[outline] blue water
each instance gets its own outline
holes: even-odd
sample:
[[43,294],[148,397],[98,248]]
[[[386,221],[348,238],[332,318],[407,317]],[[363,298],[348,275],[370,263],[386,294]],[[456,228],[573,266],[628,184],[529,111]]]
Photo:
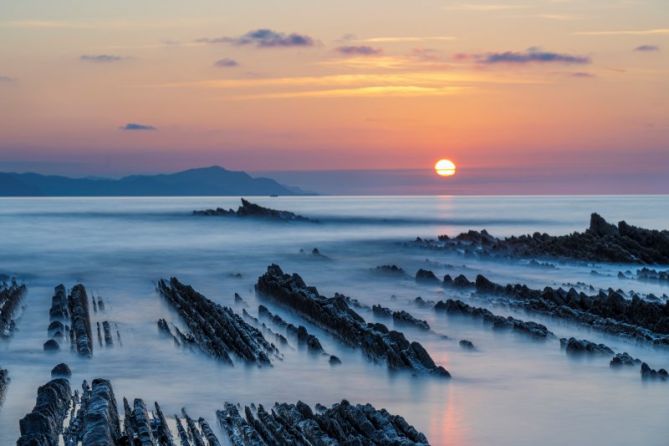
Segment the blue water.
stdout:
[[[141,397],[150,402],[159,401],[168,415],[186,406],[192,416],[203,416],[218,429],[214,413],[225,401],[269,404],[278,401],[331,404],[345,398],[355,402],[368,402],[404,416],[436,445],[667,445],[669,406],[669,383],[642,382],[636,367],[618,371],[609,370],[608,357],[577,361],[567,358],[556,340],[535,342],[515,333],[495,332],[473,320],[438,315],[409,303],[416,296],[434,300],[456,297],[471,301],[469,295],[415,283],[412,279],[393,279],[369,273],[377,265],[395,263],[411,274],[425,266],[439,275],[463,273],[472,278],[480,272],[499,282],[521,282],[537,287],[582,282],[601,288],[619,288],[658,295],[669,294],[669,285],[617,279],[617,271],[635,268],[628,265],[559,264],[557,269],[533,269],[520,262],[479,261],[454,255],[419,249],[403,243],[414,239],[485,228],[497,236],[541,231],[558,235],[585,228],[592,210],[611,220],[659,229],[669,227],[669,196],[626,196],[620,197],[260,197],[252,201],[319,219],[320,223],[280,223],[189,215],[193,209],[238,206],[238,198],[96,198],[0,199],[0,273],[13,274],[30,287],[17,333],[9,342],[0,342],[0,367],[9,369],[12,380],[5,403],[0,409],[0,445],[13,444],[18,436],[18,420],[32,409],[37,386],[49,380],[49,369],[59,362],[68,362],[74,371],[73,386],[96,377],[111,378],[117,397]],[[340,357],[344,364],[333,369],[325,358],[311,355],[292,341],[272,368],[226,367],[196,352],[180,350],[159,335],[155,323],[160,316],[179,322],[154,290],[156,280],[175,275],[217,302],[234,307],[233,293],[242,295],[251,314],[258,314],[253,284],[270,263],[279,263],[286,272],[297,272],[327,296],[339,291],[368,304],[379,303],[394,309],[404,309],[428,321],[434,330],[428,333],[402,327],[408,338],[420,341],[437,361],[454,375],[450,382],[390,373],[318,329],[279,307],[268,304],[273,311],[317,334],[327,351]],[[52,288],[61,282],[70,287],[79,282],[107,301],[107,313],[92,314],[94,321],[110,320],[118,323],[124,345],[97,349],[92,360],[79,359],[66,350],[51,356],[43,352]],[[559,336],[577,336],[604,343],[648,362],[653,368],[669,368],[669,352],[581,327],[478,300],[473,303],[497,312],[544,323]],[[479,348],[475,353],[461,350],[457,340],[467,337]],[[314,246],[330,259],[324,260],[308,254]],[[361,316],[374,321],[372,314],[361,309]]]

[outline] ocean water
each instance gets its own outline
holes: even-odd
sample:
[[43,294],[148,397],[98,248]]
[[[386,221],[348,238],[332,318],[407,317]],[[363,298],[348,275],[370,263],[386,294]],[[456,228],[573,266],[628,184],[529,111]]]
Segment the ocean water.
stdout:
[[[543,323],[559,336],[587,338],[640,358],[655,368],[669,368],[669,350],[594,331],[579,325],[524,312],[460,292],[418,284],[411,278],[389,278],[370,271],[383,263],[400,265],[411,277],[419,267],[433,270],[438,276],[464,274],[471,278],[480,272],[500,283],[525,283],[535,288],[580,282],[596,287],[655,294],[665,300],[669,285],[616,278],[617,271],[636,269],[630,265],[559,263],[555,269],[532,268],[523,262],[482,261],[416,247],[406,243],[414,239],[485,228],[496,236],[542,231],[558,235],[586,228],[593,210],[608,219],[658,229],[669,228],[669,196],[568,197],[261,197],[251,201],[320,219],[320,223],[286,223],[190,215],[193,209],[237,206],[239,198],[96,198],[0,199],[0,273],[14,275],[29,287],[15,337],[0,343],[0,367],[9,369],[12,380],[0,412],[0,445],[13,445],[18,437],[18,421],[33,407],[38,386],[48,381],[51,367],[65,361],[73,368],[72,386],[97,377],[111,378],[117,399],[142,397],[150,404],[158,400],[167,415],[186,407],[191,416],[204,416],[224,440],[214,414],[227,401],[244,404],[304,401],[329,405],[344,399],[357,403],[369,403],[401,415],[427,435],[433,445],[472,446],[497,445],[666,445],[669,434],[669,382],[641,381],[638,367],[610,370],[607,357],[575,360],[566,356],[556,339],[538,342],[516,333],[495,331],[475,320],[447,316],[411,303],[417,295],[432,301],[456,297],[499,313]],[[421,342],[436,361],[453,374],[451,381],[391,372],[285,309],[255,296],[253,285],[271,262],[279,264],[287,272],[296,272],[327,297],[338,291],[370,305],[378,302],[393,309],[403,309],[431,323],[430,333],[399,326],[409,339]],[[326,357],[310,354],[291,338],[272,368],[225,366],[197,352],[180,349],[158,333],[156,322],[160,316],[183,326],[155,290],[157,279],[175,276],[217,302],[256,315],[259,302],[290,321],[304,325],[320,338],[326,351],[341,357],[343,364],[331,368]],[[107,312],[92,314],[93,321],[109,320],[118,324],[123,344],[95,350],[93,359],[82,359],[66,350],[51,355],[43,352],[53,287],[61,283],[69,288],[80,282],[105,300]],[[459,348],[458,339],[471,339],[478,348],[472,353]],[[234,305],[235,291],[245,299],[247,306]],[[361,316],[394,325],[359,309]],[[316,247],[327,259],[309,254]]]

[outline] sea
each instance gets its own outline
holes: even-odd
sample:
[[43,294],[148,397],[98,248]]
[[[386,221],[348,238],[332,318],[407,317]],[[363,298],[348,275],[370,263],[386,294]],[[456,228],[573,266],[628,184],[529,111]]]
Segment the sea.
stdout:
[[[479,273],[498,283],[522,283],[534,288],[572,286],[619,289],[666,301],[669,284],[617,277],[620,271],[636,272],[637,265],[553,261],[550,267],[538,267],[527,259],[509,261],[476,259],[459,253],[425,249],[412,243],[415,239],[485,229],[496,237],[541,232],[558,235],[586,229],[593,211],[614,223],[622,219],[633,225],[657,229],[669,229],[669,196],[284,196],[247,198],[258,204],[311,217],[319,222],[286,222],[242,218],[193,216],[192,210],[220,207],[237,208],[241,197],[117,198],[0,198],[0,272],[28,286],[14,337],[0,343],[0,368],[8,369],[12,381],[0,409],[0,445],[14,445],[19,435],[19,420],[34,407],[37,388],[49,380],[51,367],[65,361],[73,370],[72,387],[99,377],[111,379],[120,408],[123,397],[159,402],[168,418],[185,407],[190,416],[207,418],[224,445],[227,441],[215,417],[225,402],[271,406],[276,402],[303,402],[328,406],[346,399],[353,403],[369,403],[402,416],[438,446],[620,445],[666,446],[669,442],[669,382],[641,380],[639,366],[610,369],[608,356],[572,358],[561,349],[558,338],[572,336],[602,343],[645,361],[652,367],[669,369],[669,350],[591,329],[585,326],[525,311],[463,291],[415,282],[417,269],[430,269],[438,276],[463,274],[472,280]],[[431,331],[395,325],[364,308],[355,310],[368,321],[383,322],[423,345],[435,360],[453,375],[450,380],[390,371],[289,310],[255,294],[254,285],[270,264],[278,264],[285,272],[296,273],[326,296],[342,293],[370,306],[376,304],[407,311],[430,324]],[[294,324],[303,325],[320,339],[326,352],[340,357],[342,365],[330,366],[327,356],[312,354],[290,337],[271,367],[224,364],[196,350],[181,348],[159,333],[156,321],[162,317],[180,327],[185,326],[155,290],[157,281],[175,276],[217,303],[257,316],[260,303]],[[103,298],[106,310],[91,314],[93,324],[106,319],[117,326],[122,340],[110,348],[96,345],[92,359],[81,358],[66,348],[56,353],[44,353],[51,298],[58,283],[70,288],[84,283],[89,295]],[[543,323],[558,336],[540,342],[512,331],[500,331],[471,318],[450,316],[413,303],[417,296],[434,302],[454,297],[503,315]],[[379,265],[398,265],[407,275],[393,278],[373,271]],[[471,352],[458,346],[461,339],[470,340],[477,348]],[[245,302],[235,303],[235,292]]]

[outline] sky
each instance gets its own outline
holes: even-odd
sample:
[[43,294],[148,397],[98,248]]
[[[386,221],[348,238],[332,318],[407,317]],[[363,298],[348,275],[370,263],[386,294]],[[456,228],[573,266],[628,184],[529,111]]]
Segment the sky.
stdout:
[[[480,192],[501,190],[496,185],[513,183],[512,193],[618,190],[634,193],[669,193],[669,180],[664,179],[669,160],[669,3],[665,0],[493,0],[487,1],[415,0],[263,1],[177,0],[24,0],[0,2],[0,171],[31,171],[79,176],[163,172],[216,164],[232,169],[273,174],[301,186],[311,185],[320,172],[386,172],[364,178],[387,178],[394,171],[422,172],[425,181],[410,185],[412,192],[463,192],[475,178]],[[440,158],[452,159],[459,167],[455,177],[436,178],[430,168]]]

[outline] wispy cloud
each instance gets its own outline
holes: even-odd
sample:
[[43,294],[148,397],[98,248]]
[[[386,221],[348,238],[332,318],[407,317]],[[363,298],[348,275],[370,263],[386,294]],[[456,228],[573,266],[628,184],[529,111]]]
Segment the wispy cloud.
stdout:
[[634,48],[634,51],[639,52],[655,52],[660,51],[660,50],[659,46],[645,44],[647,45],[641,45]]
[[453,36],[385,36],[383,37],[375,37],[360,39],[356,40],[362,42],[375,43],[410,43],[414,42],[435,41],[451,41],[457,38]]
[[153,126],[144,124],[134,123],[128,123],[121,127],[120,126],[120,130],[127,131],[152,131],[157,130],[157,128]]
[[458,86],[448,87],[433,87],[394,85],[386,85],[384,86],[373,86],[349,88],[322,89],[318,90],[300,91],[295,91],[249,95],[243,95],[236,98],[239,99],[278,99],[301,98],[342,98],[365,97],[405,97],[428,96],[439,96],[456,94],[466,89],[467,87]]
[[569,73],[569,76],[575,78],[580,78],[584,79],[597,77],[594,74],[586,72],[572,72],[574,73]]
[[85,62],[96,63],[111,63],[120,61],[125,59],[124,57],[116,55],[102,54],[97,55],[84,55],[80,56],[80,60]]
[[515,52],[511,51],[480,54],[473,55],[473,59],[479,63],[488,64],[531,64],[536,63],[540,64],[549,63],[574,64],[588,64],[592,61],[588,56],[565,54],[545,51],[535,48],[531,48],[524,52]]
[[669,34],[669,28],[655,28],[657,29],[634,30],[614,30],[592,31],[582,31],[573,33],[576,35],[605,36],[618,35],[660,35]]
[[145,21],[139,20],[135,21],[125,20],[75,21],[45,20],[34,19],[31,20],[0,21],[0,27],[7,27],[27,29],[70,29],[74,30],[83,29],[112,29],[135,28],[165,28],[188,27],[207,24],[214,21],[211,19],[187,19],[156,21]]
[[456,4],[444,6],[444,9],[449,10],[483,12],[492,12],[525,9],[529,8],[529,5],[500,3],[459,3],[461,4]]
[[215,44],[216,43],[226,43],[241,46],[254,46],[260,48],[302,47],[310,47],[316,44],[315,40],[309,36],[296,33],[287,33],[279,32],[268,29],[257,29],[249,32],[241,36],[235,37],[230,37],[202,38],[197,40],[198,42]]
[[231,68],[238,67],[239,63],[235,60],[230,58],[222,58],[224,59],[217,60],[214,64],[214,66],[221,68]]
[[0,75],[0,83],[6,83],[15,82],[16,80],[17,79],[8,76],[2,75]]
[[343,55],[350,56],[375,56],[380,55],[384,52],[381,48],[377,48],[365,45],[359,46],[341,46],[336,48],[335,51]]

